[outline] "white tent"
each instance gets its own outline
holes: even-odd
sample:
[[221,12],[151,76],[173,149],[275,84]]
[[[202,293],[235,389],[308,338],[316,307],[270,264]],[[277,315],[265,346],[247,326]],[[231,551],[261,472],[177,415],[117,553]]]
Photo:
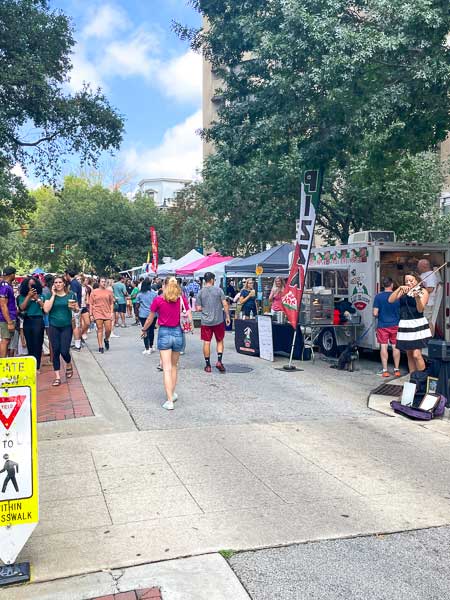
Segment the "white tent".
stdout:
[[182,257],[177,260],[170,263],[159,265],[157,272],[158,276],[164,276],[174,274],[176,270],[181,268],[203,257],[197,250],[193,249],[188,253]]
[[197,278],[204,277],[206,272],[211,272],[215,274],[216,279],[224,278],[225,266],[231,263],[234,259],[230,259],[230,260],[218,263],[209,267],[198,270],[194,272],[194,277]]

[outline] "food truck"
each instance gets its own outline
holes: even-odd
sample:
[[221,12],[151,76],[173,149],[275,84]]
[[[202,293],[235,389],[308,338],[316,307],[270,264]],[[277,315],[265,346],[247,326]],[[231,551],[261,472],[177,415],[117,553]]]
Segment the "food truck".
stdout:
[[[397,242],[393,231],[368,231],[352,234],[346,245],[313,248],[310,257],[306,284],[307,288],[316,290],[321,288],[333,296],[335,304],[340,300],[348,300],[361,318],[361,324],[358,328],[357,345],[363,349],[374,350],[379,348],[376,338],[376,329],[373,316],[373,298],[381,289],[381,282],[384,277],[392,277],[395,286],[402,284],[404,274],[410,270],[415,272],[419,260],[424,258],[429,260],[432,268],[436,269],[450,260],[450,244],[407,242]],[[442,283],[439,285],[432,319],[436,326],[436,335],[450,342],[450,265],[447,264],[439,273]],[[323,326],[317,339],[321,352],[327,356],[337,356],[341,346],[348,344],[348,334],[336,328]]]

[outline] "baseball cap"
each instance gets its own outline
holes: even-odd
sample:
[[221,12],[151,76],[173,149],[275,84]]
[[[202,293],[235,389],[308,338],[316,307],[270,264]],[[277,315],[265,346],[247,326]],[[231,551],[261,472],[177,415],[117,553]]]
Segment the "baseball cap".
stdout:
[[8,266],[4,268],[3,273],[4,276],[8,276],[12,275],[16,273],[16,269],[15,268],[11,266]]

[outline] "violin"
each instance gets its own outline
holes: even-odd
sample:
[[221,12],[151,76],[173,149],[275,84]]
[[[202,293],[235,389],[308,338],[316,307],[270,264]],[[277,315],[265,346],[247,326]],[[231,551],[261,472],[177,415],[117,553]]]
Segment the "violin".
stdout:
[[422,298],[424,295],[424,287],[421,282],[415,286],[409,289],[409,290],[406,295],[413,298]]

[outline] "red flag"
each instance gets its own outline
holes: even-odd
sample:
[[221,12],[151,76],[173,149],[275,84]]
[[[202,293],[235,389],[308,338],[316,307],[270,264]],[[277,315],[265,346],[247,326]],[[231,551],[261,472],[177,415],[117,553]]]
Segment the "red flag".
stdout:
[[314,235],[314,229],[320,198],[322,179],[322,172],[318,170],[309,170],[304,172],[301,187],[300,216],[293,261],[282,299],[282,306],[289,322],[295,330],[297,327],[304,287],[306,273],[308,265],[310,252]]
[[300,251],[300,247],[297,241],[295,248],[293,260],[289,276],[287,281],[282,300],[283,309],[291,326],[295,329],[297,328],[299,311],[300,309],[304,286],[305,272],[303,265],[299,264]]
[[158,240],[155,228],[154,227],[150,227],[150,233],[152,253],[152,269],[155,274],[157,272],[158,264]]

